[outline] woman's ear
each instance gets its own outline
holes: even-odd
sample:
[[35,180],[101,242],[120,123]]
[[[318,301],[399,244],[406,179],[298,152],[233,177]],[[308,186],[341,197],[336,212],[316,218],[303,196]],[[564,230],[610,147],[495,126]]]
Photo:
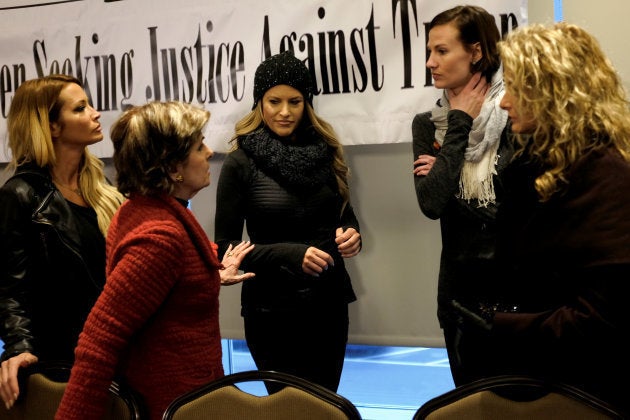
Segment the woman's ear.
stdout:
[[479,42],[473,44],[472,49],[472,59],[471,64],[476,65],[483,57],[483,55],[480,44]]
[[60,137],[62,129],[59,123],[57,122],[50,122],[49,125],[51,136],[54,139]]
[[181,173],[180,169],[182,169],[180,165],[176,165],[175,167],[169,170],[168,175],[173,182],[180,183],[184,181],[184,179]]

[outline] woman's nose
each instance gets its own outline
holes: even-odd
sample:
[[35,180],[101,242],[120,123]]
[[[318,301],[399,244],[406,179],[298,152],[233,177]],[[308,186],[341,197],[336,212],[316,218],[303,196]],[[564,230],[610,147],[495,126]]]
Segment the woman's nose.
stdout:
[[214,155],[214,151],[206,145],[204,143],[205,152],[206,150],[207,158],[208,160],[212,158]]
[[283,103],[280,108],[280,113],[284,115],[289,114],[289,104],[287,103]]
[[91,110],[92,108],[93,114],[92,112],[92,117],[94,120],[98,120],[100,118],[101,114],[101,113],[94,108],[90,106]]

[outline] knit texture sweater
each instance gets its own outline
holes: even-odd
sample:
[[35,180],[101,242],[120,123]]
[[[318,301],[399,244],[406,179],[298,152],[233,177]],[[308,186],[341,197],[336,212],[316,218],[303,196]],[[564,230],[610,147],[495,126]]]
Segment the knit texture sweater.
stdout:
[[58,420],[101,419],[108,397],[108,387],[112,380],[121,378],[142,395],[152,419],[160,419],[168,404],[180,394],[223,376],[218,312],[220,283],[218,270],[221,266],[216,254],[216,245],[212,244],[191,212],[170,196],[155,197],[133,196],[121,206],[113,219],[107,237],[107,280],[104,290],[89,315],[75,351],[75,362],[67,388],[56,416]]
[[465,154],[469,139],[469,134],[473,126],[473,119],[463,111],[452,110],[448,112],[448,126],[442,146],[436,146],[435,126],[429,112],[417,114],[412,123],[413,147],[413,160],[417,159],[419,155],[430,155],[437,158],[430,172],[425,176],[413,176],[416,195],[422,213],[428,218],[440,220],[442,246],[438,285],[438,316],[441,326],[453,321],[457,322],[458,314],[453,317],[449,302],[454,299],[462,303],[492,300],[495,287],[494,282],[496,242],[496,213],[503,194],[502,175],[513,155],[513,147],[507,136],[507,128],[503,131],[497,153],[497,163],[493,183],[497,201],[484,206],[474,199],[468,200],[457,197],[459,189],[461,171],[464,164]]

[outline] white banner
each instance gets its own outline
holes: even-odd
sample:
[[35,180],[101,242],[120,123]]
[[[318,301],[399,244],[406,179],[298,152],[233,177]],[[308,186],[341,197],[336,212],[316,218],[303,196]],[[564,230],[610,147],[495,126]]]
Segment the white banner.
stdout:
[[[426,25],[436,14],[462,2],[443,0],[322,0],[318,1],[232,0],[0,0],[0,161],[6,162],[9,156],[6,144],[6,118],[15,89],[25,80],[58,72],[71,74],[81,79],[94,107],[102,113],[101,120],[105,134],[125,106],[156,100],[179,100],[204,106],[212,115],[206,138],[207,144],[217,152],[225,152],[236,121],[252,108],[253,75],[258,64],[267,56],[289,49],[308,66],[317,83],[314,105],[319,114],[333,124],[344,145],[411,142],[411,119],[420,110],[428,109],[439,96],[426,69]],[[468,2],[484,7],[495,16],[498,28],[504,33],[527,22],[527,0],[487,0]],[[105,140],[90,147],[99,157],[110,157],[112,150],[107,133]]]

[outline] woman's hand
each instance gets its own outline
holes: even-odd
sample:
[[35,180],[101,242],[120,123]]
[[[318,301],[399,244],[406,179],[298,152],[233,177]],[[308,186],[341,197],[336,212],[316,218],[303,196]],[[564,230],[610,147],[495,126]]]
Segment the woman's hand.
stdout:
[[464,88],[456,95],[450,88],[448,91],[448,97],[451,109],[456,109],[465,112],[473,118],[478,117],[484,102],[486,94],[489,88],[489,85],[485,77],[482,76],[480,72],[476,72],[471,78]]
[[219,270],[222,285],[233,285],[255,276],[255,273],[250,272],[239,274],[239,268],[243,258],[256,246],[248,241],[240,242],[235,248],[230,243],[222,260],[223,268]]
[[414,175],[419,176],[426,176],[430,171],[436,159],[434,156],[428,155],[419,155],[417,159],[413,163],[414,167],[413,171]]
[[315,247],[310,246],[307,250],[303,258],[302,267],[303,272],[309,275],[317,277],[325,270],[327,270],[329,266],[334,266],[334,260],[332,256],[326,252]]
[[10,409],[14,404],[20,393],[17,377],[19,368],[24,368],[38,361],[37,357],[30,353],[26,352],[10,358],[2,362],[0,366],[0,395],[7,409]]
[[336,236],[335,241],[338,246],[338,250],[343,258],[348,258],[352,257],[356,255],[360,252],[361,248],[361,237],[360,233],[353,228],[349,228],[345,231],[340,226],[336,231]]

